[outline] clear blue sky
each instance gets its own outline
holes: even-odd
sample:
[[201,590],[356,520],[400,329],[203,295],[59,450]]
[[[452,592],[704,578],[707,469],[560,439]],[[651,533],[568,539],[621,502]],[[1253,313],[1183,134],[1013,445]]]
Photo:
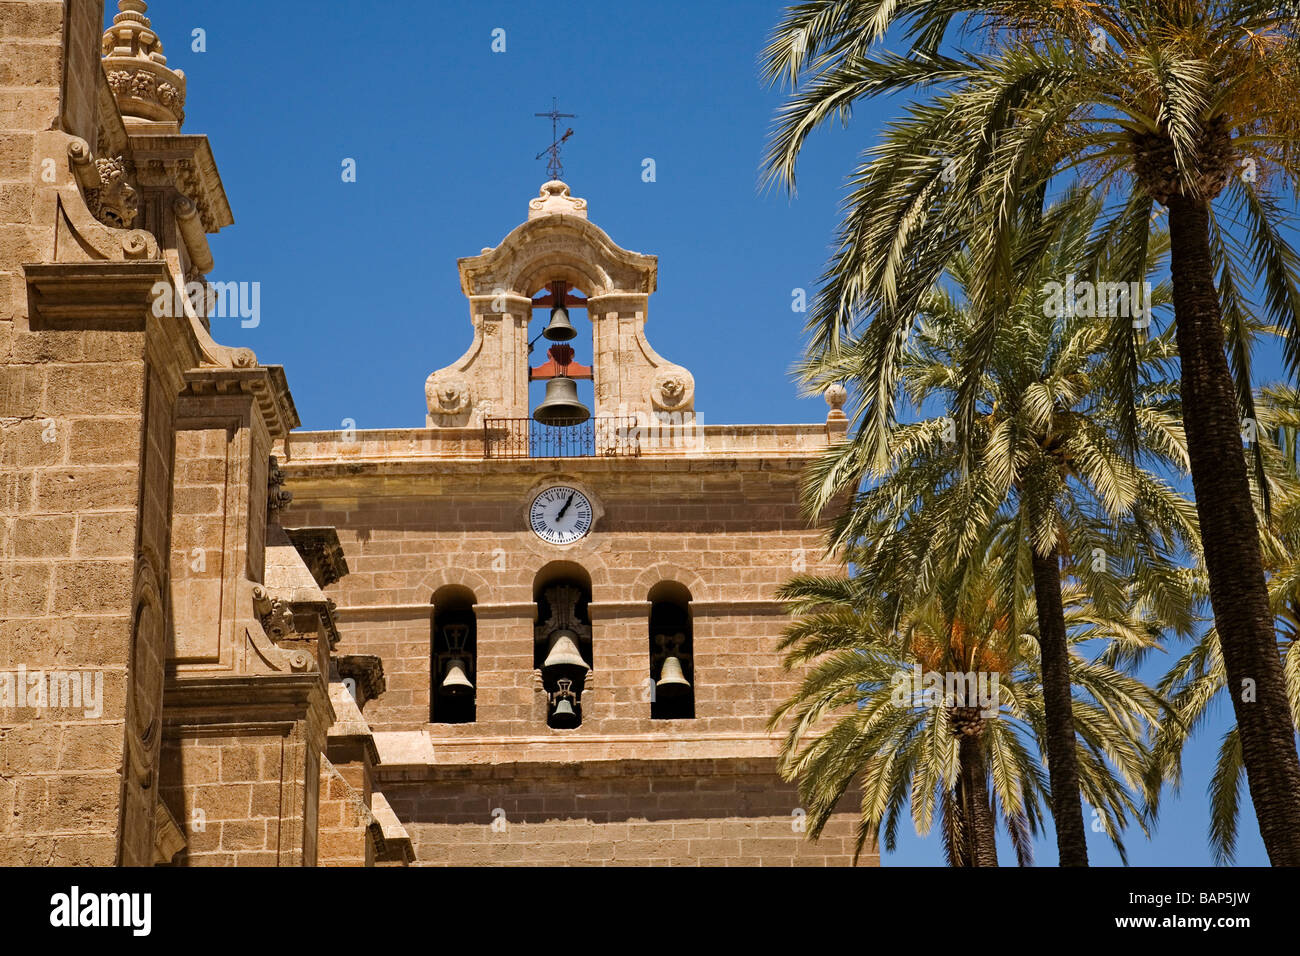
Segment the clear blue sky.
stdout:
[[[261,325],[247,330],[231,319],[213,321],[218,341],[252,348],[263,363],[283,363],[305,428],[336,429],[349,417],[361,428],[423,426],[425,376],[460,356],[471,337],[467,304],[459,289],[456,259],[494,245],[526,216],[526,204],[548,175],[535,154],[550,142],[550,122],[533,117],[558,99],[576,133],[564,150],[565,179],[590,205],[590,217],[623,247],[659,256],[659,291],[651,298],[647,335],[660,354],[693,369],[703,422],[816,422],[826,415],[821,397],[800,399],[787,371],[800,351],[802,316],[791,311],[792,288],[813,290],[829,253],[845,174],[889,113],[884,103],[858,109],[851,128],[816,135],[801,161],[798,199],[758,192],[758,170],[769,121],[781,97],[758,81],[757,56],[783,5],[765,0],[504,3],[391,0],[362,4],[232,0],[155,0],[149,11],[170,61],[189,77],[185,131],[210,136],[236,223],[212,239],[216,280],[261,282]],[[1205,784],[1230,711],[1225,704],[1188,750],[1183,794],[1166,802],[1155,838],[1129,837],[1130,861],[1136,865],[1207,865]],[[905,829],[888,865],[941,865],[942,847]],[[1267,863],[1246,796],[1237,862]],[[1098,866],[1119,862],[1100,834],[1090,834],[1090,854]],[[341,182],[342,159],[357,160],[357,183]],[[1037,847],[1041,863],[1056,862],[1051,835]],[[642,160],[655,159],[657,182],[642,182]],[[206,53],[191,50],[193,29],[206,30]],[[506,30],[506,52],[491,51],[495,28]]]

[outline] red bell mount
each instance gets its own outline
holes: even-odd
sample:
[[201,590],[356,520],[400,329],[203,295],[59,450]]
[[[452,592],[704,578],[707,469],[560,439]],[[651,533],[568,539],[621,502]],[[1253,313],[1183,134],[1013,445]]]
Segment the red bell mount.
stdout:
[[[575,352],[571,346],[558,342],[547,350],[549,361],[539,366],[530,368],[529,381],[565,376],[577,380],[582,379],[589,380],[593,379],[592,368],[573,362]],[[550,291],[532,300],[533,309],[562,307],[566,308],[587,308],[587,299],[570,294],[567,282],[561,280],[550,283]]]
[[572,379],[592,379],[592,367],[573,363],[574,351],[568,344],[557,343],[548,349],[549,361],[537,367],[530,368],[530,380],[543,380],[561,376],[566,376]]

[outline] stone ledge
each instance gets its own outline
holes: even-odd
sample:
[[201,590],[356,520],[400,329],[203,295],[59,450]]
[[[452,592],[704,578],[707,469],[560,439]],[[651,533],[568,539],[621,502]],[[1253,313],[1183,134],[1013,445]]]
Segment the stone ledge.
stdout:
[[170,730],[183,730],[190,733],[200,730],[207,734],[234,735],[250,732],[288,732],[295,722],[314,716],[326,727],[336,719],[324,678],[319,671],[307,673],[197,677],[169,677],[164,688],[164,725]]
[[[552,736],[436,737],[429,731],[375,731],[374,736],[381,760],[377,771],[389,779],[391,774],[411,772],[432,774],[444,768],[498,768],[518,765],[543,766],[606,767],[604,771],[592,770],[599,775],[609,773],[608,765],[660,763],[680,768],[695,762],[750,760],[775,761],[782,736],[739,733],[679,733],[576,736],[558,731]],[[695,773],[699,770],[681,769],[678,773]]]
[[29,324],[32,329],[88,329],[144,332],[152,304],[154,287],[159,282],[172,283],[166,264],[160,260],[25,264],[23,269],[29,292],[30,311]]
[[[760,599],[710,600],[691,601],[691,608],[694,614],[715,616],[765,614],[787,615],[785,603],[779,599]],[[362,619],[375,614],[407,615],[415,617],[430,615],[434,609],[432,603],[411,603],[407,604],[377,604],[338,606],[334,612],[340,621]],[[537,604],[530,602],[477,603],[473,606],[478,619],[536,620]],[[600,601],[589,604],[589,612],[593,620],[604,620],[630,616],[635,617],[648,615],[651,604],[646,601]]]

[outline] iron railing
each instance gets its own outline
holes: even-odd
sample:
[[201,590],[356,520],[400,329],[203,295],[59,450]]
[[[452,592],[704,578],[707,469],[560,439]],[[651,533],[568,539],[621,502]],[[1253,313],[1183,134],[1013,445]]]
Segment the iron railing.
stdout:
[[639,438],[636,417],[593,417],[583,422],[574,421],[566,423],[542,424],[530,418],[484,418],[483,452],[484,458],[502,459],[600,457],[634,457],[640,454]]

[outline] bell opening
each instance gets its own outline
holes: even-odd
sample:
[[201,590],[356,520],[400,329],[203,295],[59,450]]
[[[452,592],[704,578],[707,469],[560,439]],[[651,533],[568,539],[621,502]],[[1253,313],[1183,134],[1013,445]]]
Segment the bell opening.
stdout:
[[553,729],[574,729],[581,725],[581,706],[569,697],[565,696],[559,698],[552,706],[547,725]]
[[538,608],[534,636],[534,666],[538,671],[546,698],[545,723],[553,729],[570,729],[580,725],[583,717],[581,698],[584,684],[594,665],[591,627],[587,608],[591,599],[590,578],[580,566],[567,562],[552,562],[539,571],[534,583],[534,597]]
[[654,720],[690,719],[695,717],[693,639],[690,592],[682,586],[671,582],[661,582],[647,595],[651,602],[649,634],[649,673],[652,689],[650,716]]
[[476,720],[476,631],[475,596],[466,589],[448,585],[433,594],[430,678],[431,682],[430,721],[438,724],[471,723]]
[[586,294],[563,279],[550,281],[533,296],[534,306],[529,328],[530,372],[529,398],[532,419],[540,425],[563,429],[582,425],[591,419],[595,405],[594,387],[591,379],[592,341],[589,321],[582,316],[586,309]]

